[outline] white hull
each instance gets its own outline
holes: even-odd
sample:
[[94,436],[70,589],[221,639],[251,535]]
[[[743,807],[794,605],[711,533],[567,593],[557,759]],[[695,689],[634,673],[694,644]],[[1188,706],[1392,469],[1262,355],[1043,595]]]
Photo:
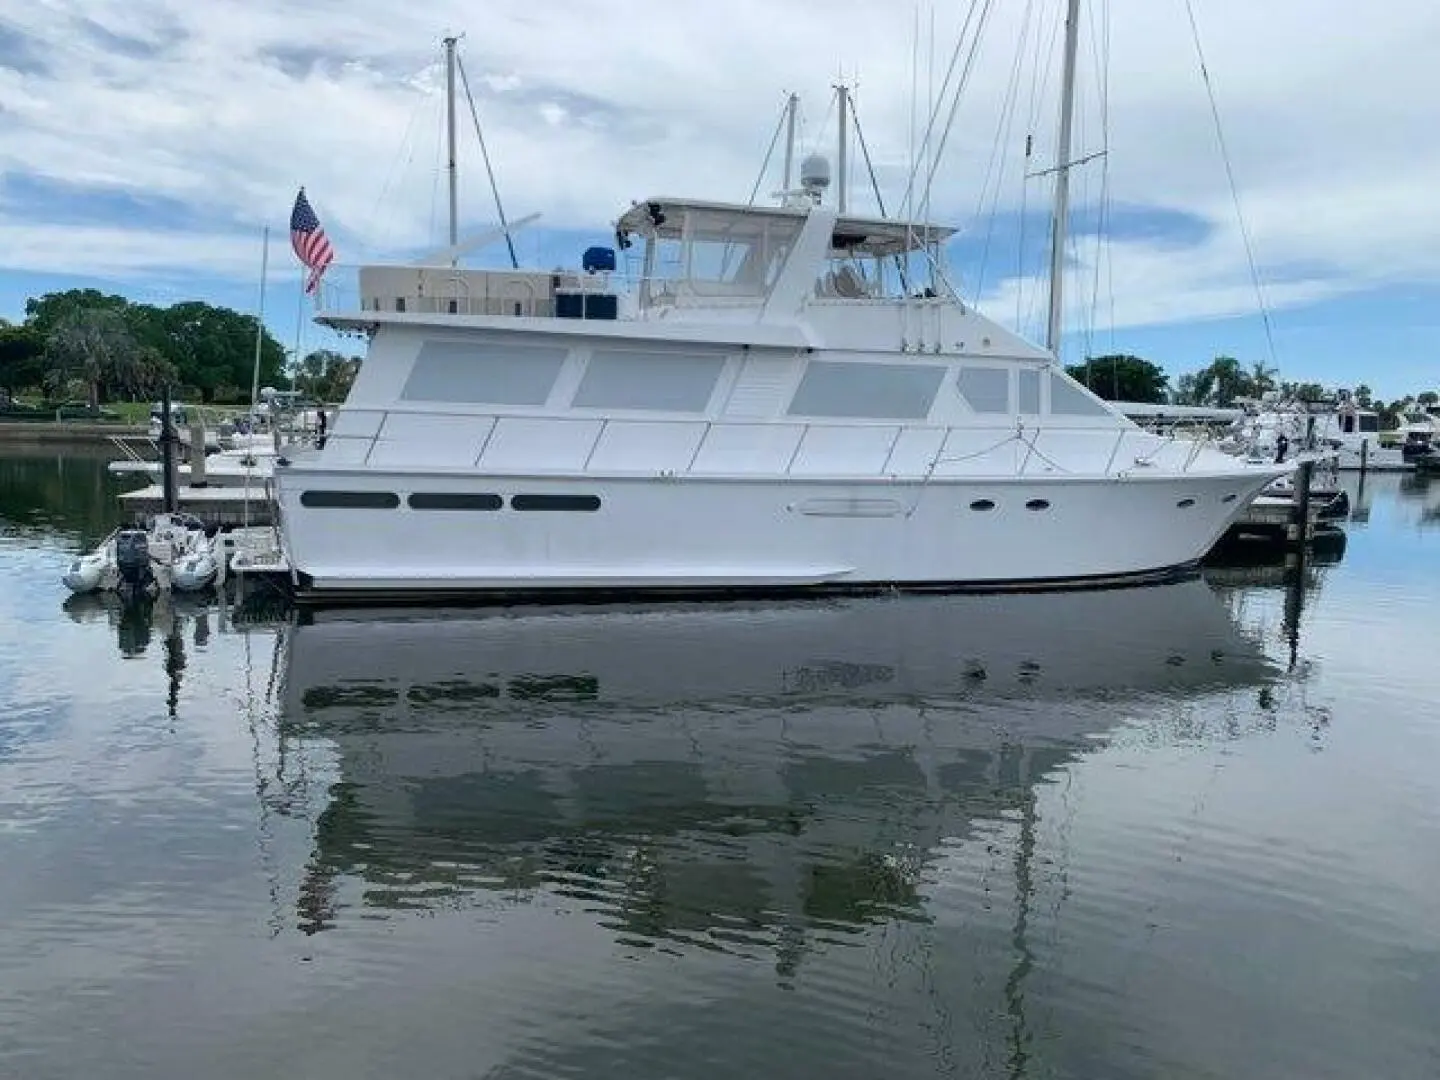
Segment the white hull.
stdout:
[[[284,472],[280,500],[291,564],[304,571],[314,594],[387,593],[765,590],[1036,584],[1137,576],[1192,565],[1206,553],[1270,476],[1158,476],[1154,478],[865,481],[710,479],[487,477],[363,471],[307,475],[297,468]],[[505,497],[504,508],[492,511],[415,511],[403,500],[397,509],[303,509],[299,493],[313,486],[332,491],[492,493]],[[599,496],[601,509],[590,512],[528,512],[513,510],[510,499],[515,494]],[[993,510],[971,509],[980,499],[994,503]],[[1048,507],[1028,509],[1038,499]]]

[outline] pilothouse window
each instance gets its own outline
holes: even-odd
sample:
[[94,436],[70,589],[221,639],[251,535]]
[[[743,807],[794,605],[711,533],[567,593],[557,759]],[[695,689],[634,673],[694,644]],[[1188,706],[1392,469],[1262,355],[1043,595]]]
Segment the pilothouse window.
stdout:
[[652,410],[704,412],[725,364],[725,357],[596,348],[591,357],[572,404],[578,408]]
[[1064,376],[1052,371],[1050,383],[1050,411],[1052,415],[1095,416],[1110,416],[1110,412],[1104,404]]
[[964,367],[959,370],[957,381],[958,391],[973,410],[978,413],[1010,413],[1010,386],[1009,371],[999,368]]
[[941,366],[812,361],[808,366],[788,410],[791,415],[822,417],[886,419],[923,419],[928,415],[945,373]]
[[402,399],[412,401],[454,402],[527,407],[540,407],[544,405],[564,363],[568,349],[545,346],[426,341],[421,347],[413,368],[401,393]]

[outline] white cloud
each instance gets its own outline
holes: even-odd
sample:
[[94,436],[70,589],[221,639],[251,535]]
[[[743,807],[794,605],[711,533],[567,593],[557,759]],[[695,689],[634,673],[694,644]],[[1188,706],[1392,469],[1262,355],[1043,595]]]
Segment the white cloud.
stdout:
[[[545,226],[604,228],[631,199],[659,192],[736,199],[748,195],[786,89],[806,95],[809,136],[817,137],[837,67],[859,76],[859,105],[870,147],[896,201],[910,146],[913,5],[851,0],[732,0],[724,6],[615,0],[560,0],[547,4],[351,0],[303,5],[273,0],[53,0],[8,12],[10,34],[0,36],[0,172],[173,200],[192,208],[210,235],[111,221],[100,227],[49,221],[13,204],[0,204],[0,267],[107,275],[140,283],[187,268],[244,280],[254,276],[254,226],[266,221],[283,231],[294,189],[303,181],[346,260],[439,240],[441,87],[434,65],[443,33],[466,31],[461,47],[510,214],[544,211]],[[1294,305],[1385,284],[1440,281],[1440,220],[1431,210],[1440,171],[1440,146],[1425,137],[1440,88],[1440,9],[1429,0],[1389,0],[1360,14],[1349,0],[1195,0],[1241,194],[1272,305]],[[1182,251],[1132,240],[1112,251],[1116,324],[1135,325],[1254,312],[1254,294],[1181,3],[1110,0],[1110,191],[1115,200],[1196,214],[1214,227],[1203,243]],[[1026,5],[998,4],[934,194],[937,207],[969,218],[978,206]],[[467,114],[461,108],[464,218],[477,227],[494,220]],[[1051,106],[1031,108],[1028,76],[1007,148],[1016,151],[1032,129],[1039,149],[1051,143]],[[1080,152],[1101,146],[1093,59],[1101,49],[1088,41]],[[964,6],[937,5],[937,63],[943,66]],[[19,34],[51,70],[5,66],[4,43]],[[1013,211],[1020,195],[1019,163],[1012,152],[997,210]],[[1014,310],[1020,282],[1004,282],[993,297],[997,313]],[[1080,202],[1098,191],[1098,164],[1076,174]],[[1039,2],[1057,24],[1061,2]],[[1106,22],[1097,2],[1086,29]],[[1032,183],[1029,206],[1046,198]]]

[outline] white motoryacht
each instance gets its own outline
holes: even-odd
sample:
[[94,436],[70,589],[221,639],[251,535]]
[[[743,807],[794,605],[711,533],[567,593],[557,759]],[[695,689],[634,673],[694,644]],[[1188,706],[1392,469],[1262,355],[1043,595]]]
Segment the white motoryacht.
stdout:
[[[801,184],[772,207],[653,196],[624,210],[616,225],[616,248],[590,248],[577,272],[467,269],[442,265],[360,267],[358,301],[324,307],[318,321],[368,338],[366,357],[323,449],[286,456],[273,477],[284,548],[303,594],[318,600],[419,594],[700,593],[767,590],[1056,585],[1164,575],[1197,563],[1265,485],[1292,466],[1241,461],[1205,442],[1152,435],[1068,377],[1057,360],[1062,259],[1052,260],[1050,340],[1046,348],[1026,341],[968,305],[947,285],[943,258],[950,227],[845,213],[843,184],[828,203],[829,164],[817,154],[801,165]],[[1065,170],[1058,171],[1055,245],[1064,252]]]

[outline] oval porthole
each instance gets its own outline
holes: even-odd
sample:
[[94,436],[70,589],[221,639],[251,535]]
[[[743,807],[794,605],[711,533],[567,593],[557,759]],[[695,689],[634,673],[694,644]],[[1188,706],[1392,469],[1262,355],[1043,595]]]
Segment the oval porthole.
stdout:
[[1185,509],[1193,507],[1196,503],[1196,499],[1187,497],[1180,500],[1176,504],[1178,508]]
[[974,500],[970,505],[970,510],[980,512],[987,512],[995,509],[996,504],[993,500],[987,499]]
[[1237,498],[1237,493],[1230,493],[1222,497],[1222,503],[1233,503]]
[[1044,499],[1031,499],[1025,505],[1027,510],[1034,511],[1041,511],[1048,510],[1051,505],[1049,501]]

